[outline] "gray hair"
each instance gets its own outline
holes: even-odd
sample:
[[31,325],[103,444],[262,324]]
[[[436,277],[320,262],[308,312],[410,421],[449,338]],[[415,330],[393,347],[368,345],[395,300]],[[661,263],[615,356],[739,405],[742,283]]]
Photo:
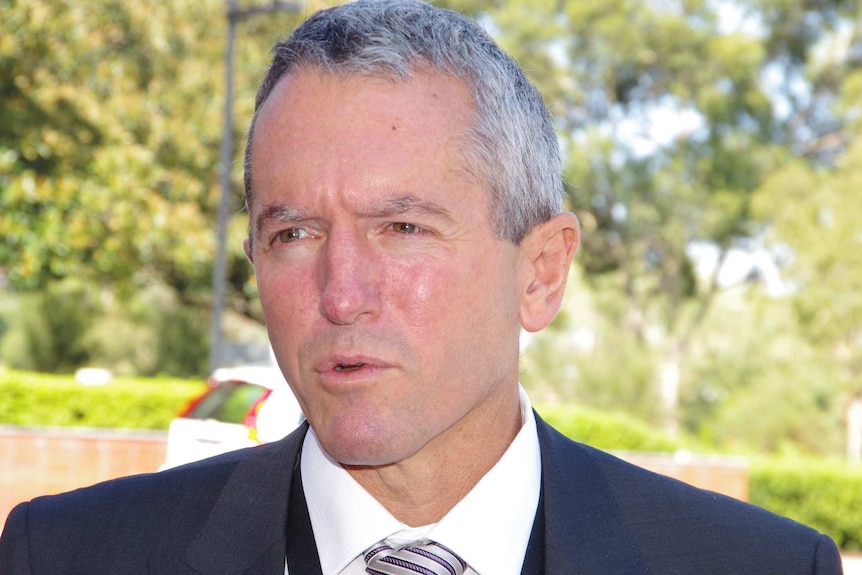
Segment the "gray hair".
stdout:
[[489,187],[492,224],[498,237],[518,244],[533,227],[560,212],[563,195],[559,148],[551,116],[535,87],[531,85],[518,64],[500,49],[490,36],[474,21],[452,11],[435,7],[419,0],[358,0],[351,3],[319,11],[297,28],[291,37],[275,45],[273,60],[258,91],[244,158],[246,206],[250,209],[252,201],[251,153],[255,124],[262,106],[280,79],[301,67],[342,75],[386,76],[405,82],[417,68],[426,67],[466,83],[477,111],[475,123],[468,130],[465,158],[468,169]]

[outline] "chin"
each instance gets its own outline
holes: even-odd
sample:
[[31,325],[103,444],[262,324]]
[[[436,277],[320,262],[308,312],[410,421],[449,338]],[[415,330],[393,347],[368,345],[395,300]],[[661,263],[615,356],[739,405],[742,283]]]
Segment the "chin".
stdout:
[[331,457],[344,466],[359,467],[381,467],[402,461],[412,455],[411,450],[407,449],[393,441],[391,436],[384,434],[367,435],[354,432],[344,436],[334,433],[329,433],[324,436],[318,433],[319,438],[324,449]]
[[353,469],[376,469],[385,467],[394,463],[384,458],[373,457],[362,454],[343,454],[342,456],[332,456],[342,467]]

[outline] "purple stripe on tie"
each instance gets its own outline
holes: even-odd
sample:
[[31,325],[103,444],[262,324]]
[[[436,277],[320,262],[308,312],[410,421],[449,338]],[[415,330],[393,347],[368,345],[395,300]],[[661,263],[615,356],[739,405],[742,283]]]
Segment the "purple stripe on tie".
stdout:
[[381,562],[397,566],[422,575],[439,575],[434,572],[422,566],[403,559],[391,556],[388,556],[381,559]]
[[419,575],[462,575],[466,567],[466,563],[456,554],[444,546],[430,541],[426,541],[422,543],[400,547],[397,551],[383,542],[377,544],[363,555],[367,562],[366,573],[372,575],[407,575],[407,573]]
[[388,545],[381,545],[368,551],[364,557],[365,562],[368,563],[373,557],[381,552],[386,551],[393,551],[392,547]]
[[452,575],[457,575],[457,574],[454,568],[450,563],[434,553],[418,547],[412,547],[408,549],[408,551],[415,554],[420,555],[439,564],[447,570]]
[[465,570],[467,566],[466,562],[458,555],[450,549],[443,545],[437,542],[430,542],[428,546],[434,546],[439,548],[450,554],[454,558],[460,563],[462,570]]

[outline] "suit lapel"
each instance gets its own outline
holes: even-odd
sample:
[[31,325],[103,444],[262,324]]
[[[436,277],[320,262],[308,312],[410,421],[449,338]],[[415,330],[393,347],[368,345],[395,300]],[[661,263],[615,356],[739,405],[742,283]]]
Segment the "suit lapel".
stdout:
[[283,440],[255,448],[253,453],[237,465],[202,528],[187,550],[184,559],[192,568],[205,575],[284,575],[285,528],[292,473],[307,429],[306,423]]
[[322,571],[316,543],[304,492],[299,459],[294,467],[290,492],[286,531],[287,535],[286,549],[287,561],[290,573],[302,575],[322,575]]
[[544,575],[546,571],[545,568],[545,543],[544,498],[541,492],[534,521],[525,555],[524,562],[522,566],[521,575]]
[[545,519],[545,575],[643,575],[649,573],[649,569],[631,540],[628,529],[623,521],[612,492],[593,456],[593,449],[576,443],[561,435],[536,415],[542,462],[542,482]]

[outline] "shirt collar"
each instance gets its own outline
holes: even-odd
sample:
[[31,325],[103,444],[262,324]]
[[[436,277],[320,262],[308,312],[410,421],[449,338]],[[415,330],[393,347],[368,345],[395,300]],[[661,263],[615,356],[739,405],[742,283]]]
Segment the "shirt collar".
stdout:
[[315,433],[309,428],[302,450],[301,467],[304,489],[323,574],[334,575],[373,544],[387,538],[393,542],[404,543],[426,538],[434,540],[454,550],[479,574],[506,575],[520,573],[538,503],[541,478],[541,461],[535,420],[529,400],[524,390],[519,388],[523,425],[513,441],[497,463],[451,511],[436,524],[412,529],[396,519],[323,450]]

